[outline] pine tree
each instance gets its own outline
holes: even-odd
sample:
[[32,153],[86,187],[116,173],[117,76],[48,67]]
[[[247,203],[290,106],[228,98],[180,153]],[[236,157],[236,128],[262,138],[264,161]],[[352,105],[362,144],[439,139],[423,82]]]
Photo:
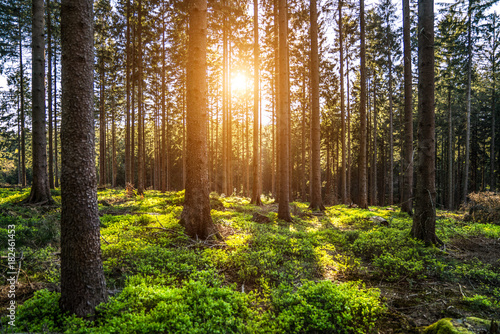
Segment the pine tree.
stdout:
[[101,257],[98,208],[97,201],[95,159],[94,154],[93,85],[93,4],[91,0],[63,0],[61,8],[62,26],[62,49],[64,56],[62,60],[62,72],[63,98],[61,136],[62,149],[61,198],[62,203],[61,218],[61,292],[60,305],[62,310],[83,317],[94,314],[96,306],[107,300],[107,292]]

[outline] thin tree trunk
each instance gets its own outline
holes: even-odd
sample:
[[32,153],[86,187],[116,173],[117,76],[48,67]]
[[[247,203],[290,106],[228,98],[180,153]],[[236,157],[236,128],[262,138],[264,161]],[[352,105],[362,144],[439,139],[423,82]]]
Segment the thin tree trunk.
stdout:
[[59,304],[62,310],[83,317],[94,314],[96,306],[107,300],[107,291],[101,256],[98,207],[97,200],[94,144],[93,81],[93,8],[91,0],[63,0],[61,7],[61,28],[62,59],[62,84],[64,88],[62,100],[62,113],[61,139],[62,148],[61,157],[62,163],[61,186],[61,296]]
[[19,13],[19,19],[18,23],[19,31],[19,49],[20,83],[20,122],[21,144],[21,178],[20,182],[22,187],[26,187],[27,183],[26,176],[26,158],[25,135],[25,121],[24,98],[24,66],[23,62],[22,33],[22,22],[21,13]]
[[401,193],[401,210],[411,215],[413,208],[413,130],[412,85],[411,55],[410,32],[410,11],[409,0],[403,0],[403,31],[404,53],[404,138],[402,166],[403,181]]
[[495,159],[496,123],[496,65],[495,52],[498,46],[498,43],[496,43],[498,37],[496,27],[496,14],[493,17],[493,27],[492,40],[494,44],[493,48],[492,65],[492,74],[491,72],[492,80],[492,104],[491,109],[492,114],[491,137],[491,143],[490,166],[490,191],[496,191],[496,179],[495,168],[496,166]]
[[223,38],[223,87],[222,98],[223,120],[223,127],[222,140],[223,144],[222,155],[222,192],[228,196],[228,168],[227,164],[228,158],[227,159],[228,151],[228,97],[228,65],[227,34],[228,30],[227,23],[227,1],[223,0],[223,26],[222,30]]
[[125,186],[128,183],[133,183],[131,172],[131,166],[133,159],[131,155],[131,151],[130,128],[130,93],[131,95],[130,78],[131,74],[130,57],[130,1],[126,0],[126,66],[126,107],[125,142]]
[[393,200],[394,186],[394,177],[393,173],[394,165],[394,159],[393,152],[394,148],[393,139],[393,98],[392,65],[392,59],[390,53],[389,54],[389,113],[389,178],[388,183],[389,189],[388,204],[393,206],[394,198]]
[[258,205],[262,205],[260,189],[261,178],[260,171],[260,163],[259,138],[259,126],[260,122],[259,117],[259,68],[260,64],[259,55],[259,44],[258,37],[259,39],[258,24],[258,0],[254,0],[254,110],[253,149],[253,182],[251,203]]
[[339,48],[340,78],[341,116],[341,139],[342,161],[341,174],[340,183],[341,181],[340,194],[341,200],[343,204],[347,204],[347,192],[346,169],[346,145],[345,141],[346,133],[345,107],[344,94],[344,73],[343,38],[342,11],[342,0],[340,0],[338,5],[339,9]]
[[467,203],[468,191],[469,165],[470,167],[470,136],[471,126],[470,122],[471,116],[471,84],[472,62],[472,40],[471,35],[472,25],[471,0],[469,0],[468,17],[468,27],[467,38],[468,50],[467,73],[467,110],[466,123],[465,156],[465,164],[463,196],[462,199],[465,205]]
[[374,73],[373,84],[373,151],[372,174],[372,194],[371,199],[372,205],[377,205],[377,148],[377,121],[378,113],[376,101],[376,93],[377,95],[376,86],[376,78]]
[[346,59],[346,63],[347,93],[347,151],[348,160],[347,163],[347,174],[346,195],[349,205],[352,201],[351,196],[351,139],[351,130],[350,126],[351,122],[350,117],[351,117],[350,112],[350,96],[349,98],[350,93],[349,66],[349,61],[350,60]]
[[105,188],[106,184],[106,129],[105,100],[105,94],[104,55],[102,54],[103,50],[101,50],[100,61],[100,93],[99,102],[100,100],[99,118],[100,122],[99,123],[99,165],[100,169],[99,176],[99,187]]
[[321,156],[320,152],[321,138],[319,99],[319,65],[318,42],[318,21],[317,4],[316,0],[310,0],[310,7],[311,41],[311,89],[312,95],[311,118],[311,145],[312,149],[311,166],[311,182],[312,188],[310,208],[313,210],[324,210],[321,191]]
[[47,0],[46,13],[47,11],[47,51],[48,55],[47,64],[47,84],[48,88],[47,92],[48,112],[48,147],[49,145],[48,154],[48,167],[49,185],[50,189],[54,189],[54,172],[53,167],[54,163],[53,158],[54,154],[53,145],[53,121],[52,98],[52,35],[51,2],[50,0]]
[[145,162],[144,149],[145,145],[144,136],[144,126],[143,93],[143,70],[142,31],[142,21],[143,15],[142,0],[139,0],[138,5],[138,77],[138,97],[137,101],[138,107],[138,132],[137,136],[138,146],[138,180],[137,193],[140,195],[144,195],[145,179],[144,180],[145,172],[144,168],[145,166]]
[[366,62],[365,29],[365,25],[364,0],[360,0],[360,141],[359,164],[359,206],[366,209],[368,207],[367,194],[367,134],[366,101]]
[[302,125],[301,152],[301,171],[299,180],[301,180],[301,197],[302,201],[307,201],[306,192],[306,186],[307,182],[306,175],[306,157],[305,159],[306,153],[306,111],[307,106],[306,99],[306,73],[305,70],[303,74],[302,91],[302,121],[301,119]]
[[113,98],[112,109],[112,139],[111,137],[112,145],[111,144],[112,152],[112,188],[114,188],[118,185],[116,184],[117,178],[118,167],[117,163],[116,144],[116,107],[114,101],[114,97],[111,98]]
[[33,36],[32,41],[32,118],[33,122],[32,129],[32,165],[33,181],[30,195],[27,201],[28,203],[49,204],[53,202],[50,192],[47,170],[46,133],[45,94],[45,69],[44,52],[45,48],[44,33],[44,0],[34,0],[32,4],[32,12],[33,16],[32,23],[32,32]]
[[53,102],[54,110],[54,165],[55,169],[54,182],[55,187],[58,188],[59,186],[59,177],[58,154],[58,146],[57,113],[57,48],[54,57],[54,67],[53,65],[54,71],[54,104]]
[[287,0],[278,0],[279,8],[279,93],[280,95],[279,102],[279,169],[280,183],[279,190],[279,197],[278,218],[290,222],[291,218],[289,204],[289,150],[288,143],[289,101],[288,61],[288,42],[287,37],[288,35]]
[[451,85],[448,88],[448,185],[448,189],[447,208],[452,211],[453,207],[453,187],[454,189],[453,180],[453,137],[452,116],[451,93]]
[[[162,72],[161,76],[162,88],[161,87],[162,95],[162,117],[161,152],[160,157],[161,161],[160,166],[162,172],[161,185],[161,192],[167,192],[168,167],[167,163],[168,159],[167,151],[166,124],[167,120],[166,113],[166,103],[165,99],[166,91],[166,77],[165,70],[166,72],[165,61],[165,12],[162,15],[163,30],[162,28]],[[162,1],[163,9],[166,2]]]

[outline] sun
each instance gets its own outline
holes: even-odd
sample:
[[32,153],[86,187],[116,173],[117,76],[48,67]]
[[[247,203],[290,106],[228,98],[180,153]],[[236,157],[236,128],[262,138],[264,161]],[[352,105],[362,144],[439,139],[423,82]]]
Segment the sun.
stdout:
[[232,90],[239,91],[244,91],[247,87],[247,78],[243,73],[239,72],[232,77],[231,84]]

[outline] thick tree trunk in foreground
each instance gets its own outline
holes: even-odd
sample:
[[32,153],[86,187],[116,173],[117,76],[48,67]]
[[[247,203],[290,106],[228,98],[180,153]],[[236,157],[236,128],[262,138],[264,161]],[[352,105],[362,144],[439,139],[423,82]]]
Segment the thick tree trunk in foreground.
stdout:
[[359,166],[359,202],[358,204],[360,208],[368,208],[367,191],[367,129],[366,106],[366,62],[365,29],[364,0],[360,0],[360,79],[360,139]]
[[435,107],[434,90],[435,86],[434,79],[434,23],[433,0],[420,0],[418,9],[419,21],[418,25],[419,77],[418,102],[419,100],[418,147],[417,186],[416,191],[415,213],[411,233],[412,236],[423,241],[427,244],[437,244],[442,242],[436,237],[435,227],[436,217],[435,162]]
[[409,0],[403,0],[403,31],[404,53],[404,124],[403,168],[403,177],[401,205],[401,210],[411,215],[412,214],[413,200],[413,131],[412,96],[412,81],[411,58],[410,31],[410,11]]
[[311,90],[312,94],[311,107],[311,147],[312,151],[311,164],[311,199],[310,208],[314,210],[324,210],[321,191],[321,163],[320,146],[321,137],[319,102],[319,65],[318,42],[318,17],[316,0],[310,0],[310,7],[311,41]]
[[52,203],[47,172],[46,131],[45,104],[45,72],[44,49],[45,44],[44,39],[44,0],[34,0],[32,6],[33,13],[32,30],[33,37],[32,42],[32,117],[33,121],[32,130],[32,147],[33,181],[30,195],[27,201],[28,203],[47,204]]
[[210,210],[207,152],[207,129],[206,125],[208,120],[207,111],[207,63],[206,59],[207,39],[207,0],[192,0],[189,4],[189,35],[187,73],[187,113],[186,117],[187,129],[187,156],[186,183],[184,207],[181,217],[181,224],[185,229],[186,234],[193,238],[205,239],[212,235],[217,233],[210,214]]
[[260,163],[259,136],[259,80],[259,44],[258,37],[259,39],[258,24],[258,1],[254,0],[254,118],[253,141],[253,178],[252,197],[251,202],[256,205],[262,205],[261,197],[261,186]]
[[279,142],[279,197],[278,218],[289,222],[292,220],[290,215],[289,200],[290,196],[289,191],[290,182],[289,181],[289,142],[288,138],[289,106],[289,88],[288,65],[288,44],[287,37],[288,33],[287,0],[279,0],[279,65],[279,118],[278,122]]
[[62,151],[61,198],[62,202],[61,221],[61,294],[60,305],[62,310],[83,317],[94,314],[96,306],[107,300],[107,292],[101,257],[98,208],[97,201],[95,157],[94,150],[93,89],[93,4],[92,0],[63,0],[61,8],[62,54],[62,83],[63,87],[61,137]]

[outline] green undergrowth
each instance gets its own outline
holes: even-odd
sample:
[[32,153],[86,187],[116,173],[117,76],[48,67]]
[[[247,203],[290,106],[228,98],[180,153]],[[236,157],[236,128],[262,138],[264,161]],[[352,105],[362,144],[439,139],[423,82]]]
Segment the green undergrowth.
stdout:
[[[467,292],[459,301],[461,307],[471,312],[496,313],[499,308],[500,264],[484,263],[479,259],[460,259],[451,255],[451,250],[428,247],[410,237],[411,217],[392,207],[371,207],[369,211],[342,205],[328,207],[324,214],[312,213],[307,203],[291,202],[293,222],[289,223],[277,219],[277,205],[269,198],[263,198],[264,206],[256,207],[245,197],[226,197],[211,193],[212,219],[222,236],[222,240],[192,240],[185,235],[179,223],[185,193],[149,191],[142,197],[117,189],[99,190],[102,256],[110,299],[99,307],[94,320],[84,320],[62,314],[58,306],[59,293],[40,290],[18,310],[17,330],[37,332],[99,333],[368,333],[375,331],[387,308],[377,284],[405,284],[409,287],[431,280],[461,284],[470,282],[476,286],[474,293]],[[16,224],[16,243],[26,257],[20,277],[21,283],[38,282],[53,291],[59,282],[59,230],[60,208],[56,205],[48,209],[26,207],[18,203],[28,191],[2,189],[0,209],[0,247],[6,252],[9,224]],[[498,225],[463,222],[458,215],[438,211],[437,234],[447,244],[458,238],[500,238],[500,229]],[[269,222],[254,222],[251,217],[256,213],[266,216]],[[379,224],[372,216],[383,217],[388,224]],[[60,193],[55,191],[56,204],[60,199]]]

